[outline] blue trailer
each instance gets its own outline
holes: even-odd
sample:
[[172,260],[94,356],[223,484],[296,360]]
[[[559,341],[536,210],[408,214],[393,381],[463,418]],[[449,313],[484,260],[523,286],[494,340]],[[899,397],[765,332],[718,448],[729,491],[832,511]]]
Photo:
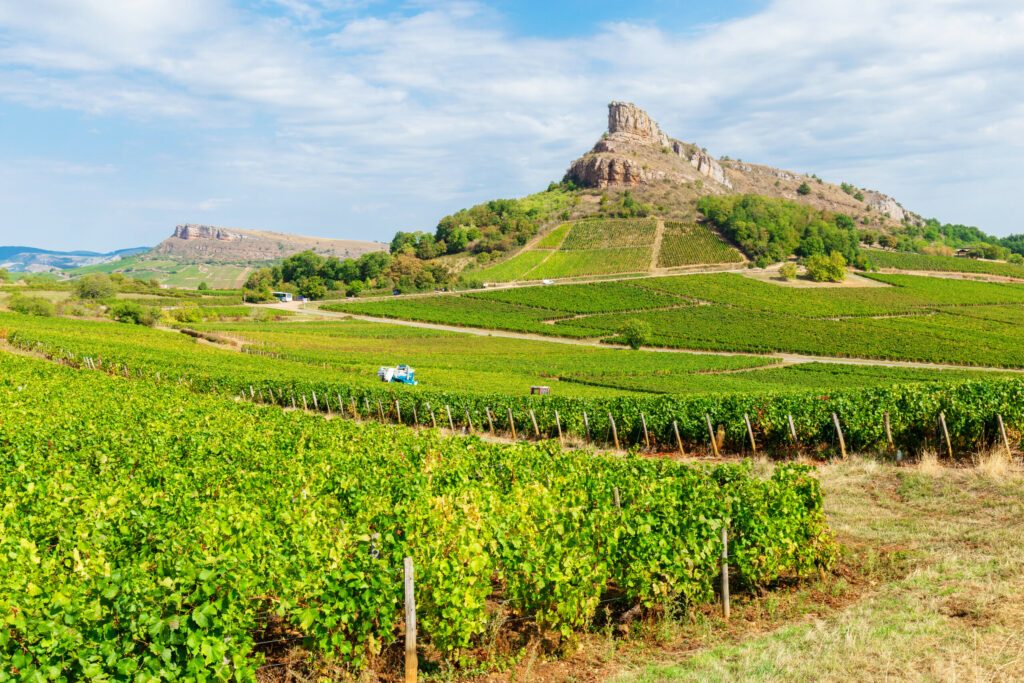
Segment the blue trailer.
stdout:
[[382,382],[389,383],[397,382],[412,385],[416,385],[415,374],[415,370],[407,365],[402,364],[395,367],[380,367],[377,373]]

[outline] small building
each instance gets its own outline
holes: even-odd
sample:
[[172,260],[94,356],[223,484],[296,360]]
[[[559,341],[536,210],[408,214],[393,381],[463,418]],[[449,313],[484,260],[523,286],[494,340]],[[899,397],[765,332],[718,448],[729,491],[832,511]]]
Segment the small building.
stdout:
[[550,386],[531,386],[530,391],[530,395],[546,395],[550,394]]
[[291,302],[293,299],[293,295],[288,292],[272,292],[272,296],[278,300],[282,302]]
[[959,248],[955,253],[955,257],[966,258],[973,258],[976,256],[973,249],[967,248]]

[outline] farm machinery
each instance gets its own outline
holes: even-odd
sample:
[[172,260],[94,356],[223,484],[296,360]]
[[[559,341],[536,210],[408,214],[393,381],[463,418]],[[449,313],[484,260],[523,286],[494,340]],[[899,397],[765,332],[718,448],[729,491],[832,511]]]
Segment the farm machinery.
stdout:
[[407,365],[401,364],[396,367],[380,367],[377,373],[382,382],[388,383],[392,383],[396,382],[411,385],[416,385],[415,374],[415,370]]

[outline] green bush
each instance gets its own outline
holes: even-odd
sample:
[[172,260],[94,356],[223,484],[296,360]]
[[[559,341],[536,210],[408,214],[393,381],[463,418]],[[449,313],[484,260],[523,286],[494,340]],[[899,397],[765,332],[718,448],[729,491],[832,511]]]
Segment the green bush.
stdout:
[[13,311],[21,314],[48,317],[54,314],[55,308],[53,303],[44,298],[13,294],[7,304],[8,308]]
[[846,279],[846,260],[839,252],[833,252],[828,256],[816,254],[807,258],[804,265],[810,278],[816,282],[840,282]]
[[781,266],[779,273],[786,280],[792,281],[796,279],[798,270],[796,263],[788,262]]
[[137,303],[128,301],[121,301],[113,304],[109,309],[111,318],[119,322],[150,326],[154,326],[159,319],[159,312],[155,309],[151,307],[143,306]]
[[797,189],[797,193],[802,196],[810,195],[811,189],[809,185],[804,181]]

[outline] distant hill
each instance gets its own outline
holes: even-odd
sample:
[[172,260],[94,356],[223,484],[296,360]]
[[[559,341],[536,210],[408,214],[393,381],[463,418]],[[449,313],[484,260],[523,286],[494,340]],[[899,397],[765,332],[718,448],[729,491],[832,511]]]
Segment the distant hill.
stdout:
[[130,248],[104,253],[88,251],[56,251],[23,246],[0,246],[0,268],[4,268],[12,272],[47,272],[62,271],[82,267],[116,262],[128,257],[147,252],[149,247]]
[[305,250],[311,250],[322,255],[343,258],[355,258],[366,252],[387,250],[387,245],[379,242],[308,237],[281,233],[202,225],[188,224],[177,226],[173,234],[155,247],[148,255],[155,258],[171,258],[193,262],[248,263],[277,260]]

